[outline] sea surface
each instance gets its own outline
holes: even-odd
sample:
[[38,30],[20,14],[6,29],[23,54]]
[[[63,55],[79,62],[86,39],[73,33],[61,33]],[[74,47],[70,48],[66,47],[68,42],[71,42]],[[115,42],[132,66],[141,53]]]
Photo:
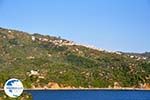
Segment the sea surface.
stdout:
[[33,98],[33,100],[150,100],[150,91],[146,90],[27,90],[29,91],[25,91],[32,94]]

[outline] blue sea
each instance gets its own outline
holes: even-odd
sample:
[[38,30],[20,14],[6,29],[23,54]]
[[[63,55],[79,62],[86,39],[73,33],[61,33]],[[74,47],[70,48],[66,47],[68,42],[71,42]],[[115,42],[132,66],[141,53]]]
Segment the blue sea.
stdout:
[[25,91],[32,94],[33,98],[33,100],[150,100],[150,91],[146,90],[28,90],[30,91]]

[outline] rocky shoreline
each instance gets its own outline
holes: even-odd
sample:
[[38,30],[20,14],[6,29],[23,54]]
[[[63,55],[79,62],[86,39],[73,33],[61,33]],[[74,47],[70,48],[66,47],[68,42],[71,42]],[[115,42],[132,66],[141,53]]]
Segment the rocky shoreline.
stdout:
[[114,82],[114,86],[110,87],[112,86],[108,86],[108,88],[104,88],[94,87],[89,87],[87,88],[79,86],[79,87],[70,86],[62,84],[59,84],[55,82],[49,82],[48,84],[42,87],[41,86],[35,87],[33,84],[31,88],[25,90],[150,90],[150,84],[148,83],[142,84],[138,87],[125,87],[119,86],[121,85],[117,82]]

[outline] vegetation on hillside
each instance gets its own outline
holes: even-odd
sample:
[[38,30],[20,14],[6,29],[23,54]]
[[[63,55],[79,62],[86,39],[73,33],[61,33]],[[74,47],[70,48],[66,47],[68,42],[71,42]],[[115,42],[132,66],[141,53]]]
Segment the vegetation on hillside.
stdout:
[[7,96],[4,92],[5,91],[0,91],[0,100],[32,100],[32,98],[31,94],[25,92],[24,91],[22,95],[16,98],[11,98]]
[[147,59],[138,59],[130,56],[126,54],[119,54],[112,52],[101,51],[80,45],[76,45],[76,44],[66,40],[59,37],[45,36],[38,34],[30,34],[20,31],[12,30],[8,29],[0,28],[0,87],[4,86],[5,81],[11,78],[16,78],[20,79],[23,83],[25,88],[40,87],[48,86],[49,82],[55,82],[59,84],[63,84],[65,86],[92,88],[98,87],[99,88],[110,87],[114,87],[114,83],[118,83],[122,87],[139,87],[143,84],[150,84],[150,61]]

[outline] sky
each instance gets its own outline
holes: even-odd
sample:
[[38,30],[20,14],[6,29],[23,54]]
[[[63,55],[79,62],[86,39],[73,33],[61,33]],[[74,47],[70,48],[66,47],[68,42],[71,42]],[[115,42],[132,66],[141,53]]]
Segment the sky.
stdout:
[[0,0],[0,27],[15,29],[27,32],[33,33],[37,33],[55,36],[59,36],[66,39],[74,41],[78,43],[92,45],[96,47],[114,51],[135,52],[141,52],[150,51],[150,0]]

